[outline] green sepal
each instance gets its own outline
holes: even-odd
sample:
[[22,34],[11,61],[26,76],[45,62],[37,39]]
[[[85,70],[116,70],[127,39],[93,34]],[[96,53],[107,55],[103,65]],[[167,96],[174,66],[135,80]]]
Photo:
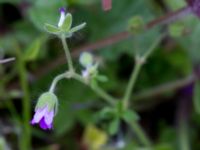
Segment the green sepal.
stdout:
[[69,12],[66,16],[64,21],[61,27],[61,28],[63,31],[68,32],[70,29],[72,25],[72,16]]
[[56,95],[54,93],[50,92],[45,92],[47,93],[44,93],[40,96],[36,105],[35,110],[40,109],[41,109],[47,106],[49,110],[49,111],[53,110],[57,111],[58,100]]
[[82,29],[86,26],[86,23],[85,22],[81,24],[74,27],[70,29],[70,32],[73,33],[78,31]]
[[57,28],[57,27],[50,24],[47,24],[47,22],[44,26],[45,30],[50,33],[55,34],[60,34],[62,32],[60,28]]

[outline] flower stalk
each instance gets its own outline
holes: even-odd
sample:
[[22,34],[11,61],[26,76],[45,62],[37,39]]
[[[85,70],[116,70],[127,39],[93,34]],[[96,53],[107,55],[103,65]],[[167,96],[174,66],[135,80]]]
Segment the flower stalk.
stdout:
[[63,35],[61,35],[61,39],[64,51],[65,51],[66,58],[68,63],[69,70],[70,72],[74,72],[73,63],[73,62],[71,58],[71,57],[67,43],[65,39],[65,36]]
[[138,60],[140,59],[142,58],[136,59],[136,64],[133,70],[130,78],[129,81],[127,88],[125,92],[124,99],[123,97],[124,107],[127,108],[129,104],[129,100],[131,96],[132,92],[133,89],[137,79],[139,73],[143,64],[142,61]]
[[150,148],[151,146],[151,141],[150,140],[145,133],[141,127],[138,123],[139,122],[134,121],[130,122],[131,121],[127,122],[129,124],[133,131],[136,135],[139,140],[140,140],[141,144],[143,144],[146,148]]
[[128,86],[127,86],[123,100],[124,107],[127,108],[128,108],[129,103],[131,96],[133,90],[137,79],[140,71],[143,65],[146,61],[148,58],[153,52],[157,46],[161,41],[163,39],[164,35],[161,35],[152,45],[142,57],[140,56],[136,56],[135,62],[136,62],[130,78]]
[[61,74],[55,77],[50,87],[49,92],[54,93],[57,83],[61,80],[65,78],[66,78],[67,74],[68,73],[65,73]]

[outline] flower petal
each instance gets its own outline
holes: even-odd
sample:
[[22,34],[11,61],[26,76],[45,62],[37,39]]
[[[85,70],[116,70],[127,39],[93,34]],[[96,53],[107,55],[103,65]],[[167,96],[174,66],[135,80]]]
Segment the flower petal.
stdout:
[[54,115],[54,111],[53,110],[51,111],[46,113],[44,117],[45,121],[46,124],[50,127],[49,125],[52,125]]
[[42,118],[42,116],[43,118],[45,114],[48,110],[48,107],[47,106],[41,109],[37,109],[31,122],[31,124],[34,124],[39,123]]
[[61,27],[62,26],[64,22],[66,17],[65,15],[65,11],[66,10],[62,9],[60,11],[60,18],[58,23],[58,27]]
[[90,70],[86,69],[82,71],[82,77],[84,78],[88,78],[89,76],[89,71]]
[[40,125],[41,128],[45,130],[49,128],[48,127],[46,123],[45,124],[44,116],[40,121],[39,125]]

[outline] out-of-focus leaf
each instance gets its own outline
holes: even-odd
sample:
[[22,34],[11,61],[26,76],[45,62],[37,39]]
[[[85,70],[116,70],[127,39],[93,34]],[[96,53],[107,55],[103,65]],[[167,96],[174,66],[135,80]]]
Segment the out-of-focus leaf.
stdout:
[[196,81],[194,90],[194,94],[193,98],[194,108],[196,112],[196,113],[200,114],[200,81],[198,81],[200,80]]
[[116,118],[112,120],[109,124],[109,126],[108,130],[111,135],[112,135],[116,134],[119,128],[120,122],[119,118]]
[[43,39],[42,41],[43,37],[42,39],[41,37],[37,39],[31,43],[29,47],[25,50],[23,57],[24,60],[27,61],[32,61],[36,59],[37,59],[39,52],[39,51],[41,47],[42,43]]

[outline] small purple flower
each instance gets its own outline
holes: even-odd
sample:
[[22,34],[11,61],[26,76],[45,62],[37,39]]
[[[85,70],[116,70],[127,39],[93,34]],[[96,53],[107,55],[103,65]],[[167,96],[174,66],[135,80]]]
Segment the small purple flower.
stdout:
[[62,7],[59,9],[60,13],[65,13],[66,11],[64,7]]
[[189,5],[194,13],[199,17],[200,17],[200,0],[187,0],[188,5]]
[[59,9],[60,13],[60,18],[58,23],[58,27],[61,27],[63,24],[65,20],[66,16],[66,12],[65,7],[64,9],[63,7]]
[[45,107],[40,109],[41,108],[36,109],[35,112],[34,116],[31,122],[32,125],[39,123],[40,127],[45,130],[48,129],[52,129],[53,125],[53,121],[54,115],[55,115],[54,110],[49,111],[48,106]]
[[51,92],[46,92],[40,96],[35,109],[35,113],[33,119],[32,118],[31,123],[32,125],[37,124],[39,124],[41,128],[45,130],[54,128],[53,127],[53,119],[56,113],[57,109],[57,105],[58,103],[57,98],[55,94]]

